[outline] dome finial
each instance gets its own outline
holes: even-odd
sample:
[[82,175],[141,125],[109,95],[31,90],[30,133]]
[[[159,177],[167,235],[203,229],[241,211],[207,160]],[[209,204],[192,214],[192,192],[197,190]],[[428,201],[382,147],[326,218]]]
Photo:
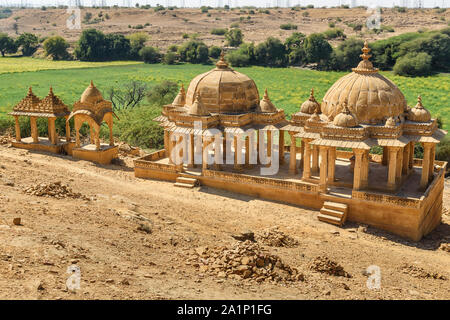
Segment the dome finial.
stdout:
[[376,73],[379,69],[374,68],[372,62],[368,60],[373,56],[369,53],[371,50],[368,45],[368,41],[366,40],[365,40],[363,48],[361,50],[363,53],[359,56],[363,59],[361,60],[357,67],[352,69],[355,72],[362,74],[372,73]]
[[53,94],[53,90],[51,85],[50,88],[49,92],[52,96]]
[[30,86],[28,90],[28,94],[32,94],[32,87]]
[[94,87],[94,84],[92,79],[90,82],[90,87]]
[[270,100],[268,94],[267,88],[265,88],[265,90],[263,98],[265,100]]
[[224,50],[222,50],[220,56],[220,57],[216,64],[216,67],[220,69],[224,69],[228,68],[228,64],[225,59],[225,55]]
[[363,54],[360,55],[360,57],[364,60],[368,60],[372,55],[368,53],[371,51],[371,50],[368,45],[368,41],[366,40],[365,39],[364,46],[361,50],[362,50]]
[[424,108],[422,103],[422,99],[421,95],[419,95],[417,101],[417,105],[415,107],[419,109],[421,108],[422,109]]

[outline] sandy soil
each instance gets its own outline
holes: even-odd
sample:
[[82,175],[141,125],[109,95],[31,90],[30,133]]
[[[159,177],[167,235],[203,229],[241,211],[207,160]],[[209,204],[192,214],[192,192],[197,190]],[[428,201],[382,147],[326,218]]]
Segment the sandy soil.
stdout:
[[[5,144],[0,146],[0,299],[230,299],[450,299],[450,252],[444,250],[450,239],[450,216],[447,211],[443,217],[443,223],[430,235],[417,244],[380,231],[350,222],[343,229],[317,221],[317,212],[279,203],[266,201],[203,187],[192,189],[175,188],[172,183],[133,178],[132,157],[121,158],[121,165],[100,166],[84,161],[76,161],[66,156],[56,156],[10,148]],[[257,235],[275,225],[282,232],[298,241],[297,247],[273,247],[261,244],[267,251],[280,257],[286,264],[299,270],[305,277],[305,281],[256,283],[243,279],[224,279],[212,274],[202,273],[193,262],[199,247],[230,246],[237,241],[230,236],[249,229]],[[58,181],[67,184],[73,191],[91,199],[42,197],[27,194],[25,190],[38,184]],[[341,265],[353,277],[347,278],[323,274],[309,268],[311,262],[318,256],[324,256]],[[81,289],[73,291],[66,289],[67,269],[73,263],[81,268]],[[371,290],[366,287],[367,275],[365,271],[372,264],[381,268],[381,290]],[[450,207],[450,183],[446,184],[445,207]],[[21,225],[13,225],[13,219],[21,217]]]
[[[378,35],[369,32],[364,28],[364,33],[355,32],[344,23],[360,23],[365,25],[367,18],[374,13],[361,8],[345,9],[307,9],[309,17],[303,17],[304,10],[294,11],[290,9],[270,9],[272,14],[258,13],[251,15],[251,19],[247,20],[248,12],[241,12],[237,9],[230,11],[210,10],[210,17],[205,13],[201,13],[199,9],[186,9],[166,10],[155,13],[153,9],[149,10],[131,8],[109,9],[98,9],[86,8],[81,10],[81,21],[87,12],[92,13],[93,19],[101,12],[109,15],[110,19],[94,24],[82,24],[82,28],[96,28],[107,33],[117,33],[128,34],[139,31],[144,31],[150,35],[149,45],[165,48],[173,44],[180,44],[185,41],[182,37],[183,33],[197,33],[199,38],[209,45],[218,45],[222,47],[225,43],[224,36],[217,36],[210,33],[213,28],[228,28],[233,22],[238,22],[244,34],[244,41],[260,43],[269,36],[285,39],[296,30],[280,30],[280,24],[291,23],[298,25],[298,31],[307,34],[315,32],[322,32],[329,28],[328,23],[335,22],[337,27],[342,28],[347,36],[354,36],[363,37],[369,40],[384,38],[403,33],[423,29],[433,30],[446,27],[450,17],[450,9],[443,13],[439,13],[434,9],[412,9],[405,13],[399,13],[390,9],[384,9],[381,15],[383,24],[393,27],[395,32],[385,32]],[[78,40],[81,30],[71,30],[66,27],[66,22],[68,15],[65,9],[48,9],[44,11],[38,9],[16,10],[10,18],[0,20],[0,32],[6,32],[12,35],[16,34],[13,28],[14,23],[18,23],[18,33],[30,32],[45,36],[56,34],[62,35],[73,43]],[[130,29],[129,25],[134,26],[147,23],[151,24],[142,30]],[[240,22],[241,16],[245,20]],[[337,17],[341,21],[336,23]]]

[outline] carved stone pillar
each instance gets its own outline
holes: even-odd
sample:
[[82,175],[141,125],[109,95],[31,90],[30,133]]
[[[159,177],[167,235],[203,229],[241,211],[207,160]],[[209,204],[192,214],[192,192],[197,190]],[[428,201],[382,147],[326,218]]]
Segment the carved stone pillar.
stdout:
[[313,173],[314,173],[318,172],[319,168],[319,147],[315,145],[313,145],[312,150],[312,167],[311,169]]
[[48,118],[48,130],[49,142],[54,145],[58,144],[58,138],[56,132],[56,127],[55,122],[56,118]]
[[406,175],[410,174],[409,173],[409,163],[410,159],[409,155],[410,151],[410,147],[408,143],[403,149],[403,158],[402,173]]
[[208,146],[210,142],[209,137],[205,136],[203,136],[203,143],[202,160],[202,169],[208,169],[208,152],[209,154]]
[[248,135],[245,138],[245,163],[246,167],[249,167],[250,165],[250,139]]
[[15,120],[15,130],[16,138],[16,142],[21,142],[21,131],[19,121],[19,116],[14,116]]
[[411,141],[409,147],[410,145],[409,162],[409,168],[412,169],[414,164],[414,156],[415,142],[413,141]]
[[403,152],[401,148],[398,149],[397,158],[398,156],[397,160],[396,175],[396,179],[398,184],[401,183],[402,175],[403,156]]
[[336,152],[336,148],[334,147],[332,147],[328,149],[328,182],[334,182],[335,180],[335,170]]
[[360,190],[362,187],[362,179],[363,163],[363,159],[365,151],[366,150],[358,149],[354,149],[355,159],[355,164],[353,174],[354,172],[353,183],[353,189],[356,190]]
[[296,139],[294,136],[294,134],[290,134],[291,143],[290,148],[290,153],[289,172],[291,174],[297,174],[296,159]]
[[388,179],[387,188],[391,190],[395,190],[396,188],[396,177],[397,159],[398,149],[396,148],[389,148],[389,156],[388,163],[389,161],[388,175]]
[[36,120],[36,117],[30,117],[31,135],[34,143],[38,143],[39,141],[38,136],[38,132]]
[[267,156],[269,160],[269,162],[267,166],[270,166],[272,162],[272,140],[273,142],[272,135],[272,131],[270,130],[268,130],[266,131],[267,135]]
[[195,166],[194,162],[195,152],[195,136],[192,132],[189,137],[189,141],[188,158],[188,162],[187,167],[190,168],[194,168]]
[[311,147],[309,143],[309,141],[305,140],[304,152],[304,156],[303,175],[303,179],[309,179],[311,176]]
[[322,146],[320,146],[320,159],[321,157],[320,166],[320,177],[319,188],[321,192],[326,192],[327,188],[327,184],[328,166],[327,164],[328,160],[328,147]]
[[304,153],[305,143],[302,138],[300,148],[300,152],[299,152],[301,156],[300,160],[300,164],[299,166],[303,171],[304,163]]
[[284,139],[284,130],[279,130],[279,164],[282,165],[284,164],[284,159],[285,161],[284,154],[284,143],[285,145]]
[[434,167],[435,153],[435,145],[434,143],[431,147],[430,154],[429,175],[429,181],[430,183],[433,179],[434,175],[433,176],[434,171]]
[[384,165],[384,166],[388,164],[389,154],[389,148],[387,147],[383,147],[382,161],[382,165]]
[[429,171],[430,171],[429,167],[430,165],[431,151],[433,144],[429,143],[423,143],[424,152],[423,156],[422,165],[422,171],[420,185],[421,189],[424,190],[426,189],[429,181]]
[[370,165],[369,150],[365,150],[362,157],[361,179],[361,188],[367,188],[368,186],[369,167]]
[[70,123],[68,120],[67,122],[68,116],[65,117],[66,121],[65,125],[66,131],[65,129],[66,133],[66,142],[71,142],[71,132]]

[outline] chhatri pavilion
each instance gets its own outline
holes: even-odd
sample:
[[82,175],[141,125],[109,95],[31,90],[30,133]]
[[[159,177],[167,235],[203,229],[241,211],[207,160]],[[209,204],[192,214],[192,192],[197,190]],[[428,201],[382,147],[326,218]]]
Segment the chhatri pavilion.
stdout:
[[[163,106],[162,114],[155,119],[164,129],[164,149],[135,160],[135,176],[172,181],[179,187],[192,187],[198,184],[248,195],[321,210],[318,214],[318,220],[342,226],[348,220],[367,224],[417,241],[434,229],[441,222],[444,178],[447,163],[435,160],[435,147],[447,133],[438,128],[436,119],[432,118],[420,96],[415,107],[408,107],[405,97],[395,84],[380,74],[370,61],[370,50],[365,42],[361,62],[347,75],[338,80],[326,93],[321,102],[315,100],[313,89],[309,98],[288,121],[282,109],[277,108],[270,99],[267,88],[261,100],[255,82],[247,76],[232,69],[222,55],[215,68],[194,78],[185,92],[183,85],[172,104]],[[424,159],[414,158],[414,147],[416,143],[423,144]],[[371,154],[370,149],[377,146],[382,150],[382,156]]]

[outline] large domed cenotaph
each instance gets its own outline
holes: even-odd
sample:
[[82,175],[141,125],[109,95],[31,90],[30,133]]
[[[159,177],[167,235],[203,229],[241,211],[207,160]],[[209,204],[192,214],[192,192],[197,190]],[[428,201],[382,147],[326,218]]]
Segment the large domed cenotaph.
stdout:
[[[320,102],[316,100],[313,89],[309,98],[299,106],[299,111],[286,120],[284,112],[271,101],[267,89],[261,97],[255,82],[247,76],[232,69],[222,54],[215,68],[194,78],[185,92],[183,85],[172,104],[163,106],[161,115],[155,119],[164,129],[164,149],[135,160],[135,176],[175,182],[175,186],[192,188],[201,185],[319,210],[318,220],[341,226],[348,220],[367,224],[416,241],[433,230],[441,221],[444,178],[447,163],[435,160],[435,146],[446,134],[432,117],[419,96],[417,104],[411,108],[399,88],[375,69],[370,61],[370,49],[366,41],[359,65],[331,86]],[[423,159],[414,158],[414,145],[422,144],[424,151]],[[370,153],[376,145],[383,148],[382,156]],[[262,171],[269,168],[277,168],[269,174]]]

